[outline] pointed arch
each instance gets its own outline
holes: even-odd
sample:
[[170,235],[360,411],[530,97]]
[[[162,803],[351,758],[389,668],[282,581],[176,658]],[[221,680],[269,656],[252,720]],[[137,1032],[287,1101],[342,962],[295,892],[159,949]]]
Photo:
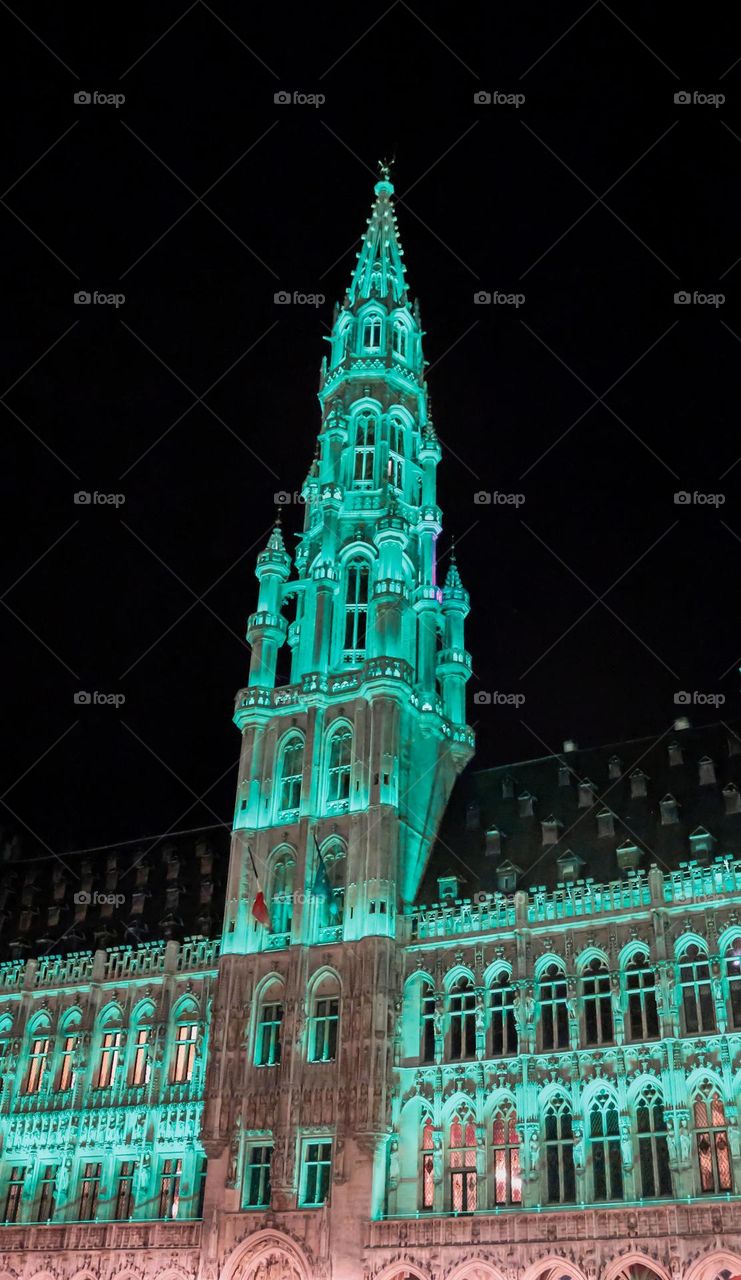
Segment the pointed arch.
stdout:
[[256,1066],[274,1066],[280,1064],[282,1052],[282,1025],[284,1014],[285,984],[283,976],[275,972],[271,972],[263,977],[256,987],[254,999],[253,1060]]
[[354,747],[354,734],[352,724],[344,717],[337,717],[327,728],[324,747],[325,769],[325,793],[327,808],[332,812],[344,812],[349,805]]
[[304,766],[305,736],[299,729],[292,728],[281,737],[276,747],[276,759],[277,763],[275,796],[276,818],[291,822],[297,819],[300,811]]
[[608,1264],[604,1273],[603,1280],[671,1280],[670,1274],[659,1262],[638,1250],[621,1255]]

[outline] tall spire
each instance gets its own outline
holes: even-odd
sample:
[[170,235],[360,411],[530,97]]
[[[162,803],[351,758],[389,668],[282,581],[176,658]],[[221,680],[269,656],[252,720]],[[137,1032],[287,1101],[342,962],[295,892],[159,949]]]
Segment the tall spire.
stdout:
[[390,164],[384,161],[379,164],[381,176],[374,189],[375,198],[347,297],[350,306],[374,297],[385,301],[390,295],[395,303],[406,303],[407,289],[403,260],[403,255],[392,197],[395,189],[390,179]]

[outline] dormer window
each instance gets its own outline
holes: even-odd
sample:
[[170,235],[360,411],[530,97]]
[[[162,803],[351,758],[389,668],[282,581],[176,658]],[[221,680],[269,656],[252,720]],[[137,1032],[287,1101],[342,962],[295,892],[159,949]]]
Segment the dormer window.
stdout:
[[493,827],[486,831],[485,857],[498,857],[501,852],[501,832],[497,827]]
[[675,741],[674,741],[668,745],[669,765],[672,766],[679,766],[683,764],[683,754],[680,745]]
[[513,798],[514,792],[514,784],[512,778],[507,776],[502,779],[502,798],[508,799],[509,798]]
[[637,869],[643,856],[640,848],[630,841],[626,841],[617,848],[616,853],[619,869],[624,872]]
[[733,783],[728,783],[722,790],[726,814],[735,814],[741,812],[741,795],[738,790],[737,786]]
[[671,794],[667,794],[660,802],[661,821],[662,825],[670,825],[678,822],[679,818],[678,811],[678,804],[675,798]]
[[376,350],[380,349],[381,343],[382,323],[379,315],[371,315],[365,319],[363,326],[363,347],[367,350]]
[[443,876],[438,877],[438,882],[439,898],[440,902],[450,901],[454,901],[458,898],[459,892],[459,880],[457,875],[450,873]]
[[552,816],[541,822],[542,834],[542,845],[545,846],[556,844],[559,838],[559,830],[562,825],[557,818]]
[[703,756],[698,763],[699,773],[699,785],[716,785],[716,778],[715,765],[712,759],[708,756]]
[[570,850],[566,850],[557,860],[557,865],[560,878],[563,883],[572,883],[577,879],[584,864],[583,859],[577,854]]
[[641,769],[636,769],[630,775],[631,798],[645,797],[647,793],[646,786],[647,780],[647,776]]
[[694,857],[706,857],[712,854],[714,848],[717,842],[704,826],[697,826],[689,836],[690,847]]
[[533,816],[536,797],[526,791],[518,795],[518,808],[520,817],[526,817]]
[[578,794],[578,806],[584,808],[593,806],[594,800],[594,785],[588,778],[579,783]]
[[741,739],[734,734],[730,734],[728,738],[728,756],[735,756],[741,754]]
[[507,893],[513,893],[516,887],[518,876],[522,873],[522,869],[517,865],[510,861],[506,861],[501,864],[496,873],[497,879],[497,885],[500,892]]
[[614,755],[609,759],[608,766],[608,775],[610,779],[617,779],[621,777],[622,773],[622,762],[619,756]]
[[597,814],[598,837],[610,837],[614,836],[614,813],[606,808]]

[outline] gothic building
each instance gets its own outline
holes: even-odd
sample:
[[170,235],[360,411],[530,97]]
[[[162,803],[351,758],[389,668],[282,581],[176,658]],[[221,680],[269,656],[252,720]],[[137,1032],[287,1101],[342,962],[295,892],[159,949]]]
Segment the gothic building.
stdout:
[[[220,940],[213,935],[219,897],[218,848],[164,849],[157,864],[113,854],[85,865],[83,885],[29,866],[12,850],[4,867],[0,928],[8,958],[0,966],[0,1280],[727,1280],[741,1272],[741,741],[732,725],[694,729],[682,718],[660,738],[586,751],[567,741],[560,754],[458,777],[474,753],[464,697],[471,668],[463,634],[470,601],[453,560],[441,586],[435,561],[442,520],[435,489],[441,450],[429,413],[419,311],[409,298],[388,173],[382,174],[348,293],[337,310],[321,379],[319,445],[303,487],[303,530],[291,555],[278,524],[257,560],[258,598],[248,624],[251,669],[234,707],[242,748]],[[287,684],[276,677],[282,646],[291,654]]]

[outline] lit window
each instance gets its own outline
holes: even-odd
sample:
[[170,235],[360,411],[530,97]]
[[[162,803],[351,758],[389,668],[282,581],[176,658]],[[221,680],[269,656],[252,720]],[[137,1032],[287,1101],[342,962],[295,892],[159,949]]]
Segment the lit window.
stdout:
[[589,1127],[595,1200],[619,1200],[623,1195],[622,1162],[618,1108],[614,1096],[602,1089],[593,1100],[589,1114]]
[[516,1115],[513,1108],[503,1108],[496,1112],[493,1121],[492,1146],[494,1184],[494,1198],[496,1205],[520,1204],[522,1200],[522,1185],[520,1169],[519,1136],[516,1125]]
[[303,771],[304,743],[302,738],[296,734],[286,742],[282,751],[280,766],[279,799],[279,812],[283,815],[297,812],[300,806]]
[[260,1016],[257,1033],[256,1052],[256,1066],[270,1066],[279,1064],[281,1060],[281,1029],[284,1011],[283,1004],[276,1001],[271,1001],[263,1004],[260,1010]]
[[77,1035],[69,1035],[64,1038],[62,1049],[59,1082],[58,1087],[60,1092],[65,1092],[74,1088],[76,1074],[74,1065],[77,1046]]
[[540,979],[539,990],[541,1013],[541,1046],[543,1050],[550,1050],[568,1048],[569,1036],[566,978],[562,968],[555,963],[550,963]]
[[151,1067],[152,1029],[148,1026],[137,1028],[135,1040],[131,1083],[135,1086],[141,1086],[149,1083],[151,1076]]
[[456,1114],[451,1121],[449,1136],[450,1208],[456,1212],[474,1212],[477,1207],[477,1146],[475,1125],[470,1117],[460,1117]]
[[659,1034],[659,1026],[655,987],[655,976],[653,970],[649,967],[647,957],[642,953],[637,953],[631,959],[626,971],[626,985],[628,996],[628,1017],[630,1040],[635,1041],[656,1038]]
[[583,1001],[586,1043],[591,1046],[613,1042],[613,1022],[610,979],[606,966],[603,961],[595,957],[590,962],[582,974],[582,997]]
[[682,995],[682,1007],[685,1032],[689,1034],[713,1032],[715,1028],[715,1014],[710,977],[710,970],[708,958],[696,945],[691,944],[684,951],[679,962],[679,979]]
[[329,741],[327,797],[329,803],[337,804],[346,802],[349,798],[351,775],[352,745],[352,729],[346,725],[342,725],[333,732]]
[[272,1145],[260,1145],[248,1146],[245,1173],[243,1208],[255,1208],[269,1206],[271,1198],[271,1173]]
[[120,1220],[126,1220],[132,1217],[134,1205],[134,1179],[136,1167],[135,1163],[131,1161],[120,1161],[118,1167],[115,1204],[115,1219]]
[[13,1223],[18,1222],[26,1173],[26,1166],[12,1166],[7,1189],[5,1212],[5,1223]]
[[435,1191],[434,1174],[434,1139],[432,1121],[427,1119],[423,1128],[421,1157],[422,1173],[421,1183],[422,1189],[422,1209],[429,1210],[434,1207],[434,1195]]
[[694,1101],[694,1123],[701,1192],[710,1194],[732,1191],[733,1187],[727,1125],[723,1103],[716,1090],[708,1083],[702,1087]]
[[302,1192],[300,1199],[302,1206],[312,1207],[324,1204],[328,1198],[331,1165],[332,1141],[310,1141],[305,1144],[301,1182]]
[[180,1198],[180,1185],[182,1170],[182,1163],[180,1159],[168,1158],[163,1161],[160,1184],[159,1215],[160,1219],[174,1219],[178,1217]]
[[81,1186],[79,1206],[79,1221],[85,1221],[96,1220],[98,1208],[102,1164],[93,1162],[85,1164],[83,1168]]
[[102,1089],[114,1085],[120,1061],[121,1045],[122,1036],[120,1031],[104,1032],[101,1042],[100,1062],[97,1080],[97,1087]]
[[24,1093],[33,1094],[40,1092],[48,1063],[50,1041],[48,1037],[38,1037],[31,1041],[29,1052],[29,1065]]
[[197,1040],[199,1028],[197,1023],[185,1023],[177,1026],[172,1082],[177,1083],[183,1083],[192,1080]]

